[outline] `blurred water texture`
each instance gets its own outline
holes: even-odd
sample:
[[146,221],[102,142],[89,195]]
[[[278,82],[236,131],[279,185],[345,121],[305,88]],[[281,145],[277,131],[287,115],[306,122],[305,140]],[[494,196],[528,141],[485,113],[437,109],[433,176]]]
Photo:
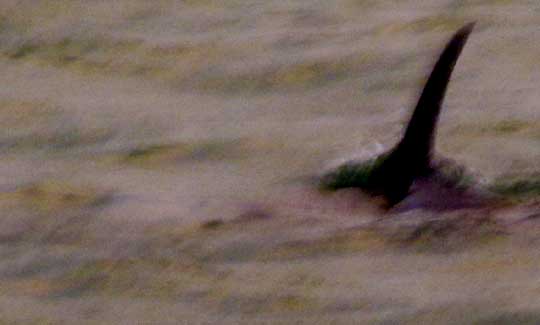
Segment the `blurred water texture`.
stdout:
[[354,192],[323,198],[311,191],[307,179],[319,173],[329,161],[351,157],[368,157],[395,142],[439,51],[450,34],[467,21],[479,22],[454,72],[441,117],[437,146],[441,153],[455,158],[488,180],[528,178],[528,183],[508,183],[508,194],[526,192],[534,197],[506,214],[535,216],[538,189],[540,128],[538,80],[540,5],[535,1],[417,1],[306,0],[284,1],[235,0],[135,1],[3,1],[0,9],[0,224],[0,323],[42,324],[49,323],[322,324],[420,323],[533,324],[540,322],[536,224],[517,230],[517,235],[505,235],[489,222],[459,238],[441,236],[430,228],[411,244],[401,239],[410,232],[365,228],[366,221],[381,216]]

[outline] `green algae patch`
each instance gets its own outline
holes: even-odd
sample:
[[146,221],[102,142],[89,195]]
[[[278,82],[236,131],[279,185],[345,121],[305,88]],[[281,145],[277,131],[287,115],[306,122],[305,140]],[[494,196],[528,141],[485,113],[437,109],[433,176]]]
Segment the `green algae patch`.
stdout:
[[68,271],[54,280],[56,295],[61,297],[91,294],[100,294],[110,296],[121,296],[132,295],[158,298],[173,297],[196,289],[209,288],[217,278],[195,264],[190,264],[185,261],[161,258],[149,258],[143,259],[129,258],[127,259],[100,259],[86,262]]
[[61,211],[67,209],[78,208],[97,207],[106,204],[112,200],[112,193],[109,191],[102,191],[90,186],[78,186],[65,182],[54,180],[50,180],[32,184],[21,188],[10,194],[7,193],[21,202],[34,208],[40,211],[47,212]]
[[207,304],[215,306],[216,304],[223,313],[239,312],[249,315],[262,314],[300,313],[308,311],[318,310],[323,307],[319,299],[305,295],[295,294],[277,294],[273,293],[264,295],[260,293],[247,295],[245,294],[239,294],[225,290],[221,291],[215,290],[207,299]]
[[100,189],[91,185],[75,184],[58,180],[48,180],[21,186],[11,191],[0,192],[0,208],[3,212],[0,221],[2,225],[0,232],[0,242],[19,243],[17,244],[32,243],[59,245],[65,245],[73,247],[83,244],[90,244],[95,242],[95,237],[100,237],[92,228],[102,208],[108,206],[115,199],[113,190]]
[[323,190],[327,190],[334,191],[339,189],[355,187],[365,189],[369,189],[371,185],[371,178],[374,171],[381,166],[387,157],[387,155],[382,155],[376,158],[360,162],[348,162],[342,165],[322,176],[320,182],[319,187]]
[[119,40],[92,38],[75,38],[67,37],[62,39],[52,40],[36,40],[26,41],[14,46],[3,53],[9,58],[14,60],[29,59],[33,59],[59,67],[78,62],[82,62],[87,64],[91,64],[94,58],[106,54],[110,57],[115,58],[124,55],[124,56],[137,49],[141,42],[130,40]]
[[284,87],[288,88],[293,87],[322,85],[325,82],[343,79],[346,75],[350,68],[345,63],[328,61],[320,61],[316,62],[298,64],[275,71],[272,77],[272,84],[276,87]]
[[119,158],[122,162],[142,167],[150,168],[153,166],[169,165],[177,163],[186,162],[214,161],[241,158],[241,145],[240,141],[233,141],[212,140],[197,143],[181,142],[165,144],[157,144],[137,147],[130,150]]
[[318,258],[322,256],[337,256],[357,253],[362,251],[379,249],[385,245],[386,239],[376,232],[369,230],[359,230],[355,229],[325,237],[311,240],[304,240],[288,242],[284,243],[261,254],[258,259],[263,261],[280,260],[288,260],[312,258]]
[[[492,131],[496,134],[500,134],[504,135],[516,133],[525,129],[531,126],[532,123],[520,120],[512,119],[511,120],[507,120],[501,121],[492,126]],[[485,131],[488,131],[486,127],[481,130]]]
[[477,123],[466,123],[455,127],[451,132],[457,136],[476,137],[486,136],[493,137],[505,137],[518,135],[521,136],[529,136],[534,137],[537,135],[539,127],[539,122],[535,120],[509,119],[504,120],[490,121],[484,121]]
[[[232,56],[236,49],[225,46],[217,45],[213,42],[198,44],[186,44],[182,43],[164,46],[152,44],[136,38],[119,39],[115,37],[79,35],[60,38],[40,38],[24,39],[6,48],[0,50],[0,54],[6,58],[15,61],[27,62],[64,69],[84,75],[113,75],[125,77],[142,77],[157,81],[164,81],[180,88],[192,88],[197,80],[204,80],[212,74],[208,67],[217,65],[225,55]],[[216,80],[220,79],[219,75]]]
[[540,175],[535,174],[528,177],[502,177],[496,180],[489,185],[489,190],[492,192],[513,200],[521,201],[534,198],[540,196]]
[[19,294],[32,296],[39,297],[46,297],[52,293],[55,289],[54,284],[50,280],[42,278],[23,278],[25,279],[15,280],[8,284],[2,283],[2,286],[5,286],[5,289],[8,293],[9,291],[16,292]]
[[114,132],[108,128],[99,126],[89,127],[83,127],[65,108],[38,101],[23,101],[6,99],[0,101],[0,147],[1,151],[47,150],[61,153],[63,150],[101,144],[108,141],[114,136]]
[[527,311],[521,312],[515,311],[517,312],[504,312],[494,313],[493,315],[484,317],[478,320],[473,323],[475,325],[500,325],[511,324],[532,325],[540,323],[540,312],[534,311]]
[[225,225],[225,223],[223,220],[219,219],[212,219],[201,224],[201,229],[208,230],[214,230],[219,228]]
[[258,93],[272,91],[295,91],[324,86],[329,83],[346,79],[353,71],[358,69],[359,61],[364,62],[363,58],[359,60],[354,58],[343,58],[345,59],[335,61],[325,60],[318,60],[310,62],[302,62],[262,68],[257,71],[234,73],[217,69],[207,71],[200,74],[199,78],[198,87],[206,91],[230,94],[247,93]]
[[307,309],[315,309],[313,308],[316,304],[315,299],[310,299],[306,297],[295,295],[288,295],[283,297],[279,297],[273,304],[273,308],[277,311],[292,312],[298,312],[303,311]]

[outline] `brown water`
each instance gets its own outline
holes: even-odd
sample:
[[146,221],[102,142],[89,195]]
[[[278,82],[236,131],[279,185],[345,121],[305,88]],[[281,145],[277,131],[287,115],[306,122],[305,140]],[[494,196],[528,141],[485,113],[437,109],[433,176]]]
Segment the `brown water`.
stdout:
[[537,205],[534,199],[518,205],[443,213],[415,210],[402,214],[384,213],[370,199],[352,190],[322,196],[308,179],[336,161],[351,157],[369,157],[395,142],[429,70],[447,38],[464,22],[479,21],[456,67],[441,117],[437,147],[439,153],[453,158],[489,180],[508,174],[531,175],[538,172],[540,128],[537,60],[540,56],[539,7],[535,1],[355,1],[191,1],[92,1],[4,1],[0,13],[0,211],[0,323],[65,323],[278,324],[441,323],[445,324],[536,323],[540,321]]

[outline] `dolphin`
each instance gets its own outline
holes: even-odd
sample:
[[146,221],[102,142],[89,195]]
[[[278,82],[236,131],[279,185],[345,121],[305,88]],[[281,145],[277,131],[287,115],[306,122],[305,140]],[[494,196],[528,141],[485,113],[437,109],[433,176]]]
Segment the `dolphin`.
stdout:
[[388,151],[364,164],[347,165],[343,166],[335,172],[323,178],[323,183],[334,189],[344,187],[359,187],[372,195],[383,196],[390,207],[395,205],[408,196],[412,187],[415,182],[436,177],[442,175],[437,171],[441,164],[433,161],[436,128],[445,94],[452,72],[468,38],[475,26],[475,22],[467,24],[454,33],[439,57],[425,85],[403,135],[398,143]]

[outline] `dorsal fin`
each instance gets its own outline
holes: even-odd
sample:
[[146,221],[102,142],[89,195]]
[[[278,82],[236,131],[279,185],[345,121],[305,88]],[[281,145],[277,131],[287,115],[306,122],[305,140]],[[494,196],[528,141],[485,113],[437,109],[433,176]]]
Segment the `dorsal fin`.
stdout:
[[470,23],[458,30],[453,36],[446,46],[435,65],[431,74],[428,79],[401,141],[391,150],[386,154],[379,158],[380,163],[373,171],[370,176],[369,187],[372,192],[382,194],[387,198],[390,206],[400,201],[407,195],[414,180],[419,177],[428,175],[432,170],[432,159],[435,131],[438,118],[446,90],[452,71],[468,37],[474,27],[474,23]]
[[456,32],[446,46],[435,65],[426,83],[404,134],[398,146],[402,151],[403,149],[419,168],[423,168],[429,166],[432,157],[434,142],[434,137],[438,118],[446,91],[452,72],[460,54],[468,38],[474,27],[475,21],[464,26]]

